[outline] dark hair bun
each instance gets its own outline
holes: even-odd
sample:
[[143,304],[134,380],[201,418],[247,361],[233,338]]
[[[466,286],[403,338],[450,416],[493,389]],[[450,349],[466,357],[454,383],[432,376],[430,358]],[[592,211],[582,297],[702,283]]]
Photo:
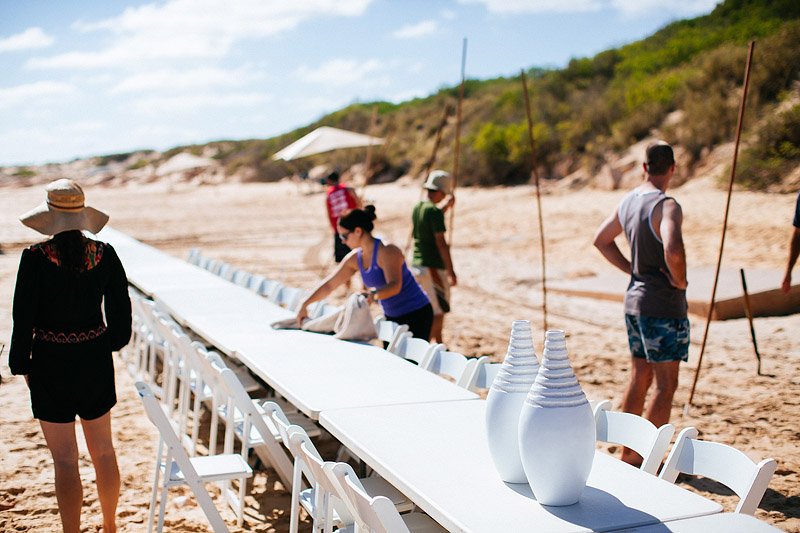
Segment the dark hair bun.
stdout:
[[375,212],[376,210],[374,205],[366,205],[363,210],[371,221],[376,219],[377,218]]

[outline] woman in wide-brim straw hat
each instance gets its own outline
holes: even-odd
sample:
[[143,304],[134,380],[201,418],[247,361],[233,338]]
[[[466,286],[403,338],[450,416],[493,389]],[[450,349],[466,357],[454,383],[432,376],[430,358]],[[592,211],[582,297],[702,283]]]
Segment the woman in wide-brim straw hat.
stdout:
[[75,418],[79,416],[96,475],[98,493],[103,515],[103,532],[116,532],[115,517],[120,485],[120,478],[111,434],[110,411],[116,400],[112,353],[128,343],[131,333],[131,308],[124,269],[113,248],[108,244],[85,236],[82,231],[97,233],[109,219],[107,215],[84,204],[84,193],[78,184],[68,179],[60,179],[47,185],[47,201],[20,217],[22,223],[52,238],[25,249],[21,257],[13,303],[13,329],[9,359],[12,374],[24,376],[29,387],[33,416],[38,419],[54,461],[56,494],[64,533],[79,532],[83,491],[78,466]]

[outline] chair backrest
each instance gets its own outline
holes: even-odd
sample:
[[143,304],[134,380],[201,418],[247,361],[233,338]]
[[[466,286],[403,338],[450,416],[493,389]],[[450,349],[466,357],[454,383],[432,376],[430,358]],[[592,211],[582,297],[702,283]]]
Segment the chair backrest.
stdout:
[[247,288],[257,293],[261,285],[267,279],[263,276],[259,275],[254,275],[250,277]]
[[200,250],[197,248],[191,248],[187,258],[187,262],[194,265],[198,265],[202,257]]
[[[432,354],[424,368],[438,375],[451,378],[454,382],[459,383],[466,372],[471,370],[470,361],[466,356],[457,352],[441,350]],[[473,358],[472,365],[477,361]]]
[[681,431],[660,474],[661,478],[671,482],[675,481],[679,473],[703,476],[720,482],[735,492],[741,499],[736,509],[736,513],[754,514],[778,465],[774,459],[766,459],[757,464],[736,448],[724,444],[696,439],[698,432],[695,428],[689,427]]
[[378,335],[378,340],[388,343],[386,350],[395,353],[401,336],[409,330],[408,325],[402,324],[388,320],[381,316],[375,318],[374,322]]
[[[181,441],[163,410],[161,408],[150,387],[145,383],[140,381],[135,384],[138,393],[142,401],[149,420],[155,425],[159,432],[161,438],[168,447],[173,450],[176,461],[181,454],[186,457],[186,463],[190,463],[189,459],[182,447]],[[179,463],[179,466],[183,471],[184,465]]]
[[295,287],[283,286],[280,290],[277,297],[277,303],[282,306],[291,311],[296,311],[299,307],[305,294],[305,290]]
[[334,463],[326,466],[336,481],[339,497],[344,500],[353,513],[358,527],[357,531],[378,532],[409,533],[409,529],[403,521],[391,500],[384,496],[370,497],[350,465],[346,463]]
[[234,266],[228,263],[224,263],[220,270],[219,275],[221,277],[227,281],[232,281],[234,276],[238,271]]
[[324,461],[308,435],[301,427],[292,425],[289,429],[289,437],[290,449],[297,452],[296,458],[303,462],[304,470],[310,474],[309,482],[315,484],[315,506],[318,512],[325,512],[326,516],[317,518],[323,518],[327,524],[332,518],[330,511],[335,509],[342,523],[348,524],[353,522],[353,518],[347,506],[343,503],[338,495],[339,491],[338,484],[326,466],[331,463]]
[[240,269],[235,271],[232,277],[231,281],[235,284],[245,288],[249,287],[250,280],[252,276],[249,272]]
[[421,368],[425,368],[430,358],[437,352],[443,349],[441,344],[431,343],[423,339],[413,337],[409,331],[401,334],[392,352],[408,360],[416,362]]
[[284,286],[280,281],[265,278],[258,288],[256,292],[274,303],[278,303],[279,301],[280,294]]
[[474,361],[471,373],[464,375],[460,383],[465,388],[474,392],[480,389],[486,389],[490,388],[497,374],[502,366],[502,363],[496,362],[490,362],[488,356],[482,356]]
[[658,469],[669,445],[675,429],[672,424],[664,424],[658,429],[648,420],[642,417],[631,413],[617,412],[607,410],[610,403],[603,402],[597,405],[594,411],[597,440],[603,442],[609,442],[623,445],[636,451],[643,459],[641,470],[653,475],[657,474]]

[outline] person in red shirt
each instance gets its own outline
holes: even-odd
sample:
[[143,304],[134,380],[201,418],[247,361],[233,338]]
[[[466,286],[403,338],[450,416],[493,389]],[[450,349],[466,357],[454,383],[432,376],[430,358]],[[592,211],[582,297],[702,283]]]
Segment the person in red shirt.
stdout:
[[345,256],[350,252],[350,248],[345,245],[339,237],[337,230],[338,219],[342,213],[354,208],[361,208],[361,202],[353,188],[344,185],[339,182],[340,179],[339,172],[333,171],[323,180],[328,187],[326,194],[326,207],[329,220],[333,232],[334,248],[334,259],[336,263],[340,263]]

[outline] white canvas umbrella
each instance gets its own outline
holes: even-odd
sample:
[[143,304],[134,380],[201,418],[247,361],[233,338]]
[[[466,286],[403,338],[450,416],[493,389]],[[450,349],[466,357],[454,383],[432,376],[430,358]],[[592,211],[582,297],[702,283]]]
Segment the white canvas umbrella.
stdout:
[[271,159],[276,160],[283,160],[287,161],[337,149],[361,147],[379,145],[384,143],[384,139],[331,127],[324,126],[316,129],[278,152]]

